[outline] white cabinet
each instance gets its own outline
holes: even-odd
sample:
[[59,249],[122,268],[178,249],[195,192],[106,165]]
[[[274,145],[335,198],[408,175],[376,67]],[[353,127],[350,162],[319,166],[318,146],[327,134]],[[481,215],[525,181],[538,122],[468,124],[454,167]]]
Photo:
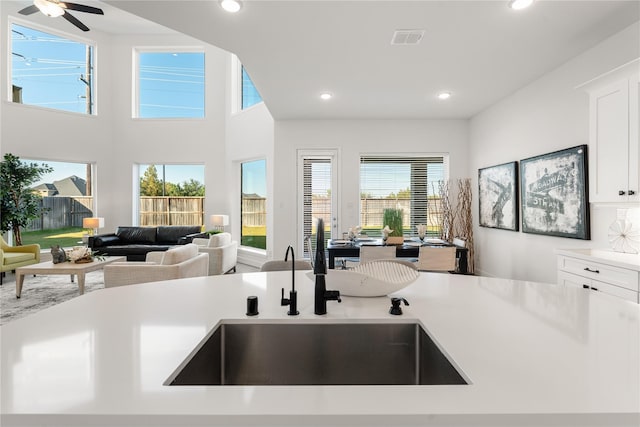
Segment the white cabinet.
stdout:
[[590,95],[590,121],[588,162],[589,160],[589,192],[591,202],[640,202],[640,177],[639,173],[640,159],[638,126],[640,122],[640,112],[638,106],[640,90],[640,80],[638,76],[640,61],[637,60],[592,81],[585,85]]
[[595,291],[599,291],[640,304],[640,256],[632,254],[625,254],[602,250],[577,249],[575,250],[558,250],[558,265],[557,278],[558,284],[568,286],[576,286]]

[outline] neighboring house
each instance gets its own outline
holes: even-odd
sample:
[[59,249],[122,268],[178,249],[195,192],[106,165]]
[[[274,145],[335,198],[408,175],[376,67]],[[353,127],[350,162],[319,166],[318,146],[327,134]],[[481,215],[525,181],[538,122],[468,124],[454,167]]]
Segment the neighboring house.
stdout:
[[86,180],[74,175],[71,176],[58,181],[54,181],[52,184],[44,183],[33,188],[43,197],[50,196],[86,196]]

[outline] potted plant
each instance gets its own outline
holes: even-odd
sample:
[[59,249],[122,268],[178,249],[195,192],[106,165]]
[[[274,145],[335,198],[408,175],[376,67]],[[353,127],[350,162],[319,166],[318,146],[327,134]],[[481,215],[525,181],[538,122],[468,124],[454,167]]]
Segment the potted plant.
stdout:
[[403,210],[401,209],[388,208],[383,210],[383,225],[391,230],[388,235],[389,236],[386,241],[387,244],[403,244],[404,240],[403,233]]

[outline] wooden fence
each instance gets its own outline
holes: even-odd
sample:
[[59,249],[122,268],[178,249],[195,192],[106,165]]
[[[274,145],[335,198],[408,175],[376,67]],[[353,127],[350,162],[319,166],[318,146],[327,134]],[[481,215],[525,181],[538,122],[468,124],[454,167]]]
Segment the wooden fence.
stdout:
[[89,196],[70,197],[62,196],[51,197],[51,196],[41,198],[41,206],[44,210],[40,217],[32,220],[28,224],[23,230],[28,231],[35,231],[53,229],[57,229],[67,227],[82,227],[82,219],[88,217],[93,217],[92,205],[93,207],[93,197]]
[[204,197],[188,197],[166,196],[142,196],[140,199],[140,226],[175,225],[203,225],[204,213]]

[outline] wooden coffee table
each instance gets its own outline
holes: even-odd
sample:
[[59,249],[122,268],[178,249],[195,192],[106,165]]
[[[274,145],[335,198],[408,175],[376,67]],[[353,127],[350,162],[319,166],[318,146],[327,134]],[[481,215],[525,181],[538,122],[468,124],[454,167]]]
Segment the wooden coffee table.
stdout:
[[70,274],[72,283],[76,275],[77,279],[80,295],[84,294],[85,276],[86,273],[102,269],[106,265],[113,262],[122,261],[126,261],[126,257],[122,256],[106,256],[101,260],[95,259],[89,263],[82,263],[64,262],[55,264],[50,261],[17,268],[15,272],[16,276],[16,297],[20,298],[25,275],[33,274],[34,275],[63,275]]

